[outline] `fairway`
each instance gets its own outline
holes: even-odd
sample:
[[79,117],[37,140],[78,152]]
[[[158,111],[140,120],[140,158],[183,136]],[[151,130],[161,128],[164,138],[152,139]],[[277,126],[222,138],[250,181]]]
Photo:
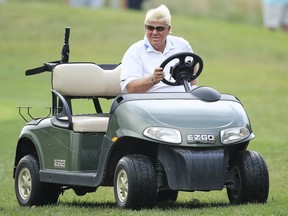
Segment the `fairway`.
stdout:
[[[287,83],[288,79],[288,35],[280,31],[270,32],[263,28],[257,17],[242,19],[245,15],[231,18],[208,15],[192,15],[186,7],[185,13],[181,13],[178,6],[172,12],[172,34],[183,37],[189,41],[194,51],[204,59],[204,69],[199,79],[200,85],[210,86],[221,92],[233,94],[241,100],[250,118],[256,138],[250,142],[248,149],[258,151],[265,158],[270,174],[270,191],[267,204],[254,204],[234,206],[229,204],[226,191],[200,192],[191,193],[181,192],[176,203],[162,204],[150,210],[137,211],[121,210],[116,207],[112,188],[101,187],[95,192],[81,197],[75,195],[73,191],[67,191],[60,196],[59,203],[55,206],[48,206],[28,208],[20,207],[15,197],[14,186],[14,180],[12,174],[14,164],[15,150],[19,134],[25,122],[18,113],[17,106],[32,106],[31,113],[34,117],[45,116],[49,113],[47,106],[51,106],[51,78],[48,72],[34,76],[25,77],[25,70],[36,67],[41,66],[43,62],[59,60],[64,38],[64,29],[67,25],[71,28],[70,41],[70,61],[77,62],[82,61],[100,63],[120,63],[124,53],[131,44],[143,38],[144,34],[143,23],[145,11],[135,11],[111,9],[106,7],[100,10],[85,8],[72,8],[60,1],[9,1],[5,4],[0,4],[0,99],[0,141],[0,174],[1,178],[0,191],[0,215],[136,215],[272,215],[286,215],[288,211],[288,196],[286,192],[288,188],[288,158],[286,154],[288,150],[288,117],[287,113],[288,101],[287,95],[288,89]],[[256,14],[260,14],[258,9]]]

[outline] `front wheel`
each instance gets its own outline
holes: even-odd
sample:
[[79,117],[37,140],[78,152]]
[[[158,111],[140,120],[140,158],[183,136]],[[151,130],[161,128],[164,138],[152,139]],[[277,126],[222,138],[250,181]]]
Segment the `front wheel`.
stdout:
[[268,169],[265,162],[263,158],[259,153],[252,151],[247,151],[243,154],[239,154],[233,161],[230,167],[230,171],[233,176],[233,184],[227,187],[227,192],[229,200],[231,204],[256,203],[264,203],[267,201],[269,190],[269,176]]
[[139,155],[129,155],[122,158],[118,163],[115,170],[114,177],[114,193],[117,205],[122,208],[135,209],[149,208],[153,207],[156,201],[156,180],[155,171],[153,165],[151,161],[147,156]]
[[39,166],[37,161],[34,156],[30,155],[25,155],[19,162],[16,169],[15,176],[15,191],[18,202],[21,206],[29,206],[38,205],[53,204],[57,203],[58,198],[60,193],[60,188],[56,185],[45,183],[40,182],[39,177]]

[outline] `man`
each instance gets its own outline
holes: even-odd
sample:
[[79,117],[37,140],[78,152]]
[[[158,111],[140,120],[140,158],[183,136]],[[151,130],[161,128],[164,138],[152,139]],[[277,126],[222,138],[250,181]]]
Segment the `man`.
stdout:
[[264,26],[270,30],[275,30],[281,28],[282,28],[283,31],[288,32],[288,0],[263,0],[263,10]]
[[[169,57],[174,54],[182,52],[193,52],[189,42],[182,38],[170,35],[171,31],[171,15],[169,10],[164,4],[156,8],[148,10],[144,21],[145,33],[144,39],[137,42],[128,48],[122,60],[121,83],[121,88],[123,92],[128,93],[159,92],[183,92],[185,91],[183,86],[169,86],[160,81],[165,77],[168,80],[170,80],[169,65],[164,68],[166,69],[159,68],[162,62]],[[197,79],[189,83],[192,85],[197,85]],[[176,63],[172,61],[171,66]]]

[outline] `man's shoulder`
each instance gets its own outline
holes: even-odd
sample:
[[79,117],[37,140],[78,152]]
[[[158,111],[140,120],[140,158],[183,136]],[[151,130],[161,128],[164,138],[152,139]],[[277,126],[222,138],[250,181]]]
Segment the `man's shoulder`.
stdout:
[[168,35],[167,38],[168,39],[173,42],[176,43],[177,42],[184,43],[188,43],[188,41],[182,37],[172,35]]
[[130,52],[131,51],[135,51],[141,49],[145,49],[145,45],[144,40],[140,40],[136,42],[129,47]]

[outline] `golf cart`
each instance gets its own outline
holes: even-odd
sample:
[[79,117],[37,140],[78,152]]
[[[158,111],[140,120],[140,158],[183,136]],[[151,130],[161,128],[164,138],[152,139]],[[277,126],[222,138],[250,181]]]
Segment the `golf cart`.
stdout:
[[[186,92],[126,94],[121,93],[120,78],[121,64],[106,64],[102,65],[86,62],[69,62],[69,39],[70,29],[66,28],[61,60],[47,63],[43,66],[25,71],[28,76],[46,71],[51,72],[52,92],[52,114],[41,118],[35,118],[29,113],[30,108],[19,107],[19,113],[27,121],[20,134],[16,149],[13,177],[15,181],[15,191],[18,202],[22,206],[44,205],[57,203],[60,194],[69,189],[73,189],[76,195],[82,196],[95,190],[101,186],[114,186],[115,201],[119,207],[133,209],[151,208],[158,202],[168,201],[175,202],[179,191],[187,192],[220,190],[226,188],[230,204],[257,203],[266,203],[269,191],[269,175],[265,161],[259,153],[246,149],[250,141],[255,137],[248,117],[244,108],[240,101],[232,95],[222,94],[210,87],[200,86],[191,90],[189,82],[199,76],[203,68],[203,60],[194,53],[181,53],[171,56],[162,63],[160,67],[170,67],[170,72],[173,79],[164,79],[163,82],[169,85],[182,85]],[[94,109],[93,113],[76,113],[73,104],[82,100],[91,102]],[[112,99],[109,112],[103,111],[102,99]],[[23,112],[24,108],[32,119],[28,121]]]

